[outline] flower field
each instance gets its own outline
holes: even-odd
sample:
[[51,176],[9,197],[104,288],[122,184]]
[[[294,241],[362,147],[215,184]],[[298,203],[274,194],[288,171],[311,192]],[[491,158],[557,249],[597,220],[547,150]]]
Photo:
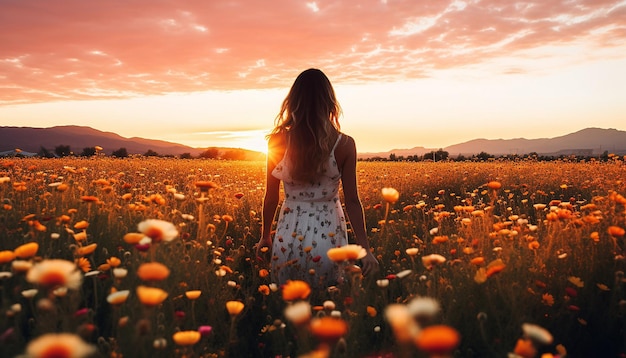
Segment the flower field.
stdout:
[[574,163],[565,162],[407,163],[358,162],[358,174],[371,248],[381,264],[377,277],[362,277],[353,255],[332,253],[345,271],[345,280],[323,292],[313,291],[302,281],[293,281],[281,288],[272,282],[268,262],[256,256],[265,176],[264,163],[160,158],[140,159],[83,158],[39,159],[0,159],[0,355],[43,357],[327,357],[551,357],[618,357],[626,355],[626,236],[626,166],[623,161]]

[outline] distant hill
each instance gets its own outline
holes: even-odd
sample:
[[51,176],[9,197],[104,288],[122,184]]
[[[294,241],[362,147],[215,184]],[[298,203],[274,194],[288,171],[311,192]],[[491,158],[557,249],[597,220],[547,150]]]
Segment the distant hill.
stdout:
[[[128,154],[145,154],[149,149],[161,155],[180,155],[186,153],[197,156],[207,148],[196,148],[170,142],[136,137],[126,138],[114,133],[97,130],[90,127],[70,125],[45,128],[0,126],[0,153],[14,150],[18,148],[25,152],[38,153],[42,146],[51,152],[59,145],[68,145],[75,153],[80,154],[84,148],[99,146],[103,148],[103,152],[108,155],[121,148],[126,148]],[[263,155],[257,152],[240,149],[246,153],[246,159],[258,159]],[[218,148],[222,152],[235,149],[229,148]]]
[[[572,154],[583,155],[599,155],[605,151],[620,155],[626,154],[626,132],[614,129],[588,128],[569,134],[552,138],[528,139],[521,138],[511,139],[475,139],[470,141],[449,146],[442,149],[454,157],[460,154],[470,156],[484,152],[494,155],[527,154],[535,152],[540,155],[568,155]],[[411,149],[399,149],[377,153],[360,153],[359,158],[371,158],[375,157],[388,158],[392,153],[398,156],[423,155],[432,151],[436,151],[441,148],[433,148],[415,147]]]

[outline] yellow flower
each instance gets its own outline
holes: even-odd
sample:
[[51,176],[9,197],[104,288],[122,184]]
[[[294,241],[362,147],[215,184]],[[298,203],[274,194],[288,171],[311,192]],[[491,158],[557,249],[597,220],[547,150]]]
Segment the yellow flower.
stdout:
[[571,276],[569,278],[568,276],[568,281],[577,287],[580,288],[584,287],[584,283],[579,277]]
[[76,255],[79,256],[85,256],[90,254],[94,252],[97,247],[97,243],[93,243],[88,245],[80,247],[76,249]]
[[188,346],[196,344],[200,340],[201,336],[200,332],[196,331],[188,330],[190,331],[180,331],[173,334],[173,339],[176,344],[183,346]]
[[170,272],[169,268],[161,263],[156,262],[142,263],[136,272],[139,278],[145,281],[161,281],[165,279],[169,276]]
[[160,304],[168,297],[168,293],[162,289],[140,285],[136,288],[136,292],[139,299],[141,303],[147,306],[156,306]]
[[393,204],[398,201],[399,197],[399,193],[396,189],[387,187],[381,189],[381,193],[385,201],[391,204]]
[[332,261],[337,262],[341,262],[349,260],[352,261],[360,259],[366,256],[367,252],[364,248],[359,245],[353,244],[349,244],[341,247],[332,248],[327,251],[327,255]]
[[21,259],[25,259],[33,257],[37,252],[39,247],[39,245],[35,242],[31,242],[21,245],[14,250],[14,252],[15,256]]
[[199,298],[202,292],[201,290],[189,290],[191,291],[186,291],[185,294],[186,297],[191,300],[195,300],[195,299]]
[[237,301],[228,301],[227,300],[226,305],[227,310],[231,316],[235,316],[239,314],[243,310],[244,306],[245,306],[243,302]]

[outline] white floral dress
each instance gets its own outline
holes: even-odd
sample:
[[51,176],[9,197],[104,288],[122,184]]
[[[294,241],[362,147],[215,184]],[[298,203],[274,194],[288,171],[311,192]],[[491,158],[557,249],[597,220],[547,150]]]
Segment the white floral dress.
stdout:
[[311,183],[297,183],[292,180],[289,173],[288,162],[283,158],[273,170],[272,175],[283,182],[285,198],[280,210],[272,248],[271,270],[273,278],[278,284],[283,284],[288,280],[305,280],[313,287],[318,287],[322,288],[335,283],[339,278],[341,273],[337,265],[328,258],[327,251],[331,248],[347,245],[347,229],[345,216],[339,199],[338,192],[341,175],[334,155],[335,149],[341,138],[340,134],[330,154],[326,171],[316,180]]

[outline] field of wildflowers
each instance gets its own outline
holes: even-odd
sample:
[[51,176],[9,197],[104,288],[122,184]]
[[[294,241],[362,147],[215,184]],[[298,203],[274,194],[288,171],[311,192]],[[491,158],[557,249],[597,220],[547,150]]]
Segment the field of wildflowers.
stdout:
[[65,158],[61,159],[0,159],[0,356],[59,357],[306,357],[505,357],[617,357],[626,355],[626,270],[624,229],[626,225],[626,166],[619,157],[609,163],[532,162],[444,163],[358,163],[360,187],[372,249],[380,262],[381,272],[375,277],[362,278],[358,264],[359,247],[347,247],[331,254],[346,272],[343,282],[322,292],[313,291],[304,283],[296,280],[280,288],[270,280],[267,263],[256,257],[254,246],[258,240],[265,163],[168,159]]

